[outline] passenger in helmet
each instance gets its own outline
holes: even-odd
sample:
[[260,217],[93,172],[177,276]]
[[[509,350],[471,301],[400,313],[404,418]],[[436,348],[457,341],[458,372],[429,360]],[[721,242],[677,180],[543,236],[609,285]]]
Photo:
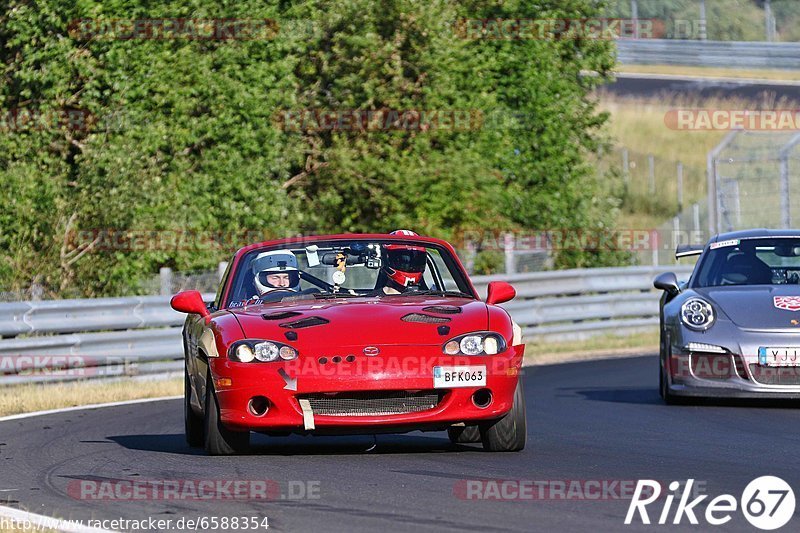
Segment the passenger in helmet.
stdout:
[[296,257],[290,250],[276,250],[259,254],[252,262],[251,267],[254,277],[254,283],[260,297],[275,291],[300,292],[300,274]]
[[[427,263],[427,253],[425,247],[396,243],[383,245],[382,274],[379,278],[379,284],[382,280],[382,293],[387,294],[398,294],[419,288]],[[390,233],[390,235],[397,235],[418,236],[415,232],[408,230],[397,230]]]

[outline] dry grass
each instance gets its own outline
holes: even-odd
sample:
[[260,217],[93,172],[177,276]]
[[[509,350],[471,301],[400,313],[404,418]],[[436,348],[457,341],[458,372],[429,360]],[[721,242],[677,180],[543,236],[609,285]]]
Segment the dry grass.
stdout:
[[39,528],[34,525],[34,527],[26,529],[22,526],[15,528],[6,528],[0,527],[0,533],[56,533],[58,530],[49,529],[45,529]]
[[[600,95],[599,108],[610,113],[610,119],[606,126],[606,133],[615,140],[616,148],[597,164],[601,171],[610,168],[622,169],[621,148],[627,148],[629,155],[629,180],[617,227],[628,229],[649,229],[658,227],[678,213],[676,167],[680,161],[684,167],[684,209],[696,202],[706,202],[706,154],[723,139],[728,131],[689,131],[672,129],[665,124],[665,114],[671,110],[684,108],[695,109],[787,109],[797,107],[797,102],[771,101],[758,102],[736,99],[709,99],[666,97],[654,100],[615,97],[606,93]],[[655,156],[655,195],[650,192],[648,154]]]
[[0,416],[29,412],[100,403],[178,395],[183,393],[183,379],[176,378],[167,380],[139,381],[130,380],[113,382],[76,382],[72,383],[39,385],[31,384],[3,387],[0,391]]
[[525,358],[528,363],[535,364],[548,364],[593,359],[591,358],[637,355],[657,352],[659,341],[657,327],[652,330],[626,336],[610,335],[603,335],[584,340],[557,342],[530,342],[526,344]]
[[779,81],[797,81],[800,77],[800,72],[793,70],[763,69],[740,69],[661,65],[619,65],[615,70],[622,73],[662,74],[707,77],[740,78]]

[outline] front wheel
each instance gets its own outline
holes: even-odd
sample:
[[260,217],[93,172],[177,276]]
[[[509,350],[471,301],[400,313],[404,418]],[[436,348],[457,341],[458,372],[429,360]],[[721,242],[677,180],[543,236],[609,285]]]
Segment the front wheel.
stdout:
[[190,447],[202,447],[204,443],[204,422],[203,417],[197,415],[193,410],[190,403],[191,397],[191,385],[188,371],[185,367],[184,398],[185,436],[187,443]]
[[515,391],[512,409],[502,418],[487,423],[483,423],[479,426],[481,439],[485,451],[521,451],[525,447],[527,435],[526,424],[526,410],[523,383],[520,377]]
[[209,373],[206,386],[206,391],[204,421],[204,436],[205,450],[211,455],[229,455],[246,452],[249,446],[250,433],[233,431],[223,426],[220,420],[218,399],[214,390],[212,378]]
[[451,442],[455,444],[464,444],[481,442],[481,437],[479,428],[475,425],[468,425],[466,426],[457,426],[448,428],[447,433]]
[[659,389],[660,395],[666,405],[683,405],[691,402],[687,399],[677,396],[670,392],[669,387],[668,379],[662,363],[659,370]]

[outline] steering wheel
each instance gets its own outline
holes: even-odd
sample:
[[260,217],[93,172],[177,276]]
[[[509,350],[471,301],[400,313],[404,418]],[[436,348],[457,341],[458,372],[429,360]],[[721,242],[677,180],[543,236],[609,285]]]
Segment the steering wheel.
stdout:
[[277,289],[266,293],[259,298],[259,303],[268,303],[280,301],[284,297],[296,295],[297,293],[291,290],[285,290]]

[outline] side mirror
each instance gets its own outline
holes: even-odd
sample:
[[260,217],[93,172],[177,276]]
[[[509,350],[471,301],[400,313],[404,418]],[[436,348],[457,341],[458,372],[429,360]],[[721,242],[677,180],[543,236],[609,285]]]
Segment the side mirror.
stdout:
[[673,296],[681,292],[676,275],[671,272],[667,272],[661,274],[655,278],[653,284],[656,289],[662,290]]
[[516,296],[516,291],[510,284],[502,281],[495,281],[488,284],[486,304],[497,304],[509,301]]
[[204,318],[209,316],[210,314],[203,300],[200,292],[196,290],[180,292],[171,298],[170,304],[173,309],[179,312],[193,314],[198,314]]

